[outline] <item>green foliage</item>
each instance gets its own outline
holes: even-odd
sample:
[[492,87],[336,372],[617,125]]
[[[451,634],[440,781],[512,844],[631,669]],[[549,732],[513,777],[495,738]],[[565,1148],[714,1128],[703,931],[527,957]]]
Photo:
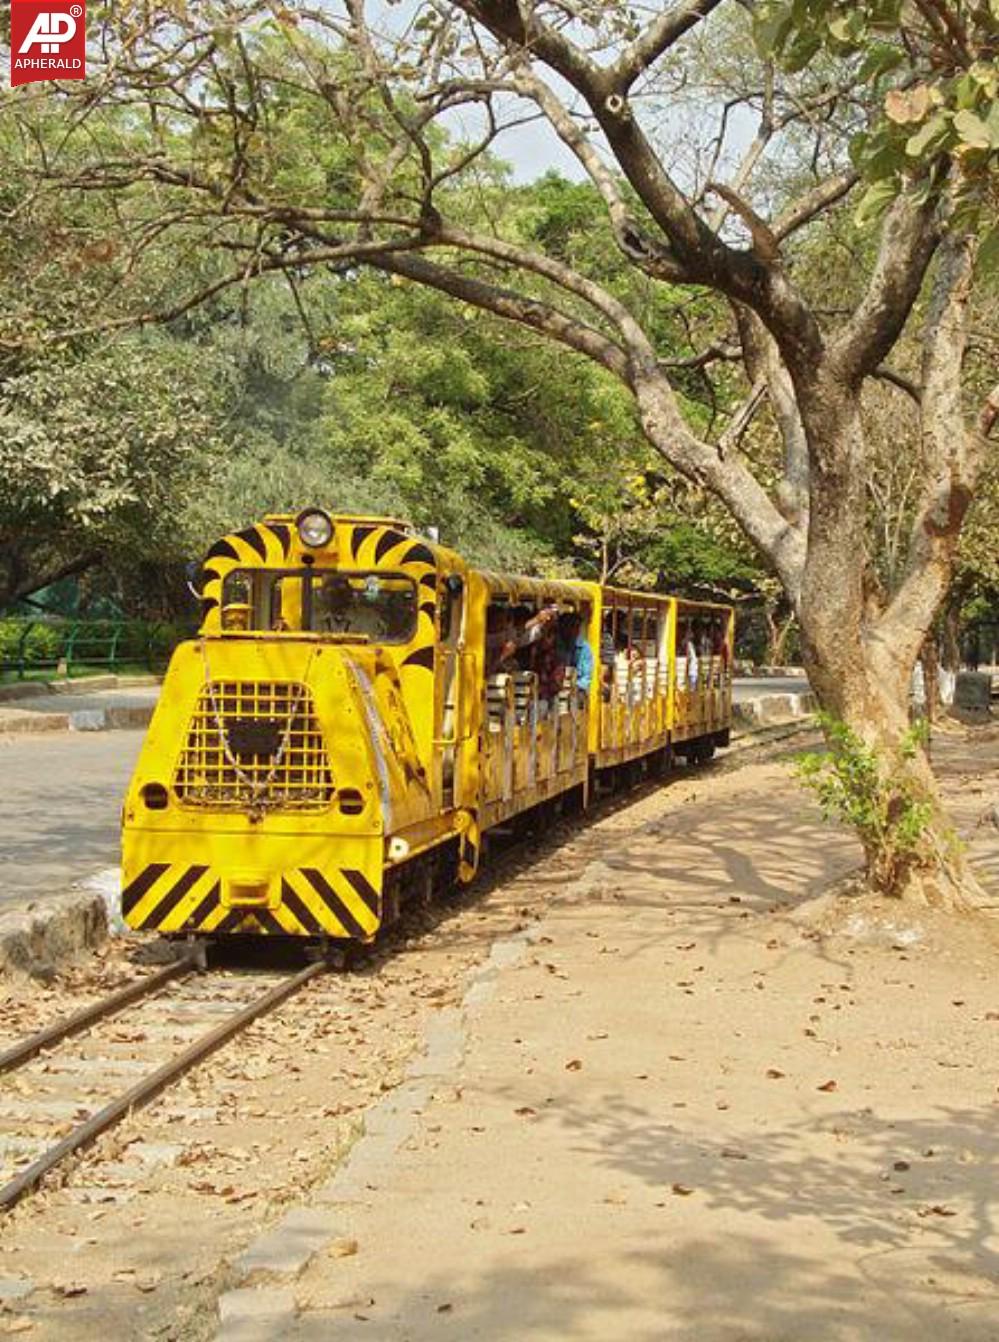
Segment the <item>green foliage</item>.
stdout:
[[999,155],[999,68],[996,63],[999,9],[994,0],[968,6],[948,6],[946,16],[927,17],[927,8],[903,0],[766,0],[754,9],[754,29],[759,50],[793,71],[830,57],[855,70],[870,92],[875,113],[851,142],[851,157],[867,184],[856,213],[862,226],[877,218],[905,184],[917,181],[929,192],[948,174],[956,227],[985,229],[982,268],[999,262],[999,230],[994,223]]
[[[877,855],[878,861],[900,868],[927,856],[934,811],[904,767],[922,750],[928,735],[925,723],[917,722],[902,736],[896,761],[891,760],[881,751],[864,741],[848,725],[826,714],[818,715],[829,747],[826,753],[805,753],[796,760],[796,774],[816,797],[825,819],[842,821],[856,830],[868,855]],[[882,878],[893,873],[881,871]]]
[[36,668],[53,670],[60,661],[67,661],[69,671],[75,666],[111,666],[133,665],[158,667],[164,664],[175,646],[190,631],[175,623],[136,621],[13,618],[0,619],[0,671],[10,671]]

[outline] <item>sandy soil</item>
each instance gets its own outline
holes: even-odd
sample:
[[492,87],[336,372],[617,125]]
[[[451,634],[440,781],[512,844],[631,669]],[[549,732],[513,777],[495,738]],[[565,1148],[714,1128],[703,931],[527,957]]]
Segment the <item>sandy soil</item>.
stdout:
[[[230,1282],[229,1264],[258,1231],[327,1177],[362,1129],[365,1109],[396,1082],[438,1008],[461,1002],[466,974],[497,939],[529,926],[534,942],[523,963],[502,973],[494,1000],[467,1012],[465,1060],[420,1113],[418,1129],[364,1197],[345,1208],[359,1252],[318,1258],[295,1285],[301,1337],[452,1338],[806,1339],[999,1338],[999,1001],[997,940],[980,920],[948,920],[814,897],[857,862],[853,840],[822,825],[780,761],[709,770],[611,807],[587,827],[561,831],[506,864],[467,904],[428,920],[358,973],[324,980],[231,1045],[81,1163],[67,1180],[6,1218],[0,1249],[0,1276],[34,1288],[0,1305],[0,1331],[48,1339],[212,1337],[217,1293]],[[963,824],[972,827],[996,782],[998,734],[981,731],[940,742],[938,763]],[[972,848],[983,869],[999,874],[999,831],[976,828]],[[59,985],[18,996],[18,1028],[66,991]],[[128,1151],[138,1140],[176,1152],[137,1176]],[[73,991],[84,992],[96,964],[77,972]]]

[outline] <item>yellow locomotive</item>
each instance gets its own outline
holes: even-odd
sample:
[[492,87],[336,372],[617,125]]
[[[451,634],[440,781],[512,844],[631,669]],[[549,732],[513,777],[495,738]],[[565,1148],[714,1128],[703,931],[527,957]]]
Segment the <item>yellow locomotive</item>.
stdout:
[[390,518],[336,515],[310,508],[297,516],[275,515],[215,543],[203,563],[201,634],[175,651],[126,799],[124,811],[122,914],[131,927],[203,939],[239,934],[370,941],[409,895],[425,893],[442,881],[472,881],[489,831],[544,803],[585,802],[592,781],[618,769],[666,763],[673,751],[701,760],[727,741],[731,718],[732,608],[588,583],[501,575],[471,568],[459,555]]

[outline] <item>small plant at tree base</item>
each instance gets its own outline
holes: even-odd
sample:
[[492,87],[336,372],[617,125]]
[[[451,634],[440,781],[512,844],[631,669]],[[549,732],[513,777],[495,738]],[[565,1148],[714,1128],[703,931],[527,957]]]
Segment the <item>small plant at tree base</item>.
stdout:
[[929,866],[941,858],[934,835],[933,803],[921,792],[916,775],[907,773],[905,763],[915,761],[929,734],[925,722],[916,722],[902,737],[898,754],[894,759],[861,739],[848,725],[823,713],[819,717],[829,748],[827,752],[803,754],[796,761],[796,774],[815,795],[825,819],[841,821],[854,827],[860,836],[867,860],[868,874],[878,891],[900,894],[910,872],[922,866]]

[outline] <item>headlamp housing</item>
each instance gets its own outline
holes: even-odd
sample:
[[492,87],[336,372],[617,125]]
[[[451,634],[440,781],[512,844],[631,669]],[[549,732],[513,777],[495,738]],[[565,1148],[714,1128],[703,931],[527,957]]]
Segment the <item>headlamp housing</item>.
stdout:
[[310,548],[317,549],[326,546],[332,538],[334,529],[332,518],[323,510],[318,508],[310,508],[301,512],[296,519],[296,528],[301,542]]

